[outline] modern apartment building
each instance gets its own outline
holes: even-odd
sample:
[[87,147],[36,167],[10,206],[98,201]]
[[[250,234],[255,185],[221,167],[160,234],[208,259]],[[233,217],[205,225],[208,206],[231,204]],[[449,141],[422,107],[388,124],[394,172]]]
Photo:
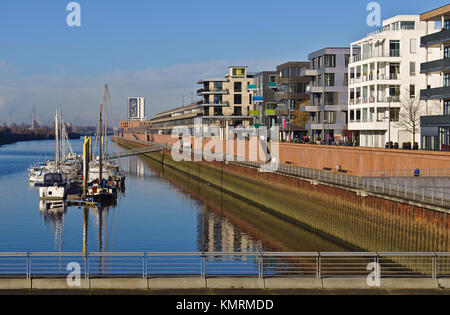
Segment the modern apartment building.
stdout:
[[[310,136],[313,141],[321,140],[324,141],[345,141],[353,136],[348,134],[347,128],[348,102],[348,66],[350,59],[350,48],[347,47],[343,48],[325,48],[311,53],[308,57],[311,64],[311,69],[304,72],[312,77],[308,89],[310,97],[309,102],[310,103],[301,107],[301,111],[309,113],[310,119],[306,127],[309,131]],[[359,49],[353,48],[353,54],[360,54]]]
[[[421,65],[421,74],[426,75],[428,80],[426,89],[421,90],[420,99],[427,103],[427,108],[431,106],[429,102],[438,102],[439,106],[436,115],[428,114],[430,116],[425,116],[421,117],[421,133],[422,149],[429,150],[450,151],[450,4],[421,15],[421,21],[428,23],[431,27],[436,26],[437,32],[423,36],[420,41],[421,47],[424,47],[427,51],[438,48],[441,53],[435,58],[428,58]],[[441,79],[437,83],[429,79],[431,75],[439,74]]]
[[249,127],[254,124],[255,117],[250,114],[253,109],[253,99],[254,77],[248,74],[246,66],[230,66],[228,72],[224,78],[212,78],[202,79],[197,83],[203,86],[196,93],[203,98],[199,105],[203,110],[203,123],[209,126],[217,126],[220,130],[220,136],[223,140],[228,133],[228,126],[236,127],[241,126],[245,128]]
[[163,134],[171,134],[173,129],[178,127],[189,128],[192,135],[196,123],[200,121],[203,127],[215,127],[212,136],[225,140],[229,127],[249,127],[253,125],[257,115],[252,115],[253,107],[253,92],[255,89],[253,76],[247,73],[247,67],[243,66],[231,66],[227,75],[223,78],[210,78],[197,81],[203,87],[196,92],[202,99],[199,101],[186,106],[176,108],[157,114],[151,119],[152,127],[152,133]]
[[302,61],[303,62],[288,62],[277,66],[277,71],[278,75],[276,79],[277,87],[277,91],[275,94],[275,99],[277,103],[277,115],[280,122],[281,138],[283,140],[292,140],[296,137],[300,137],[308,135],[306,129],[295,125],[293,121],[295,113],[300,110],[300,106],[309,100],[309,96],[306,92],[306,87],[309,85],[310,77],[305,74],[305,70],[309,69],[310,63]]
[[128,112],[128,121],[144,121],[146,120],[145,113],[145,99],[142,97],[129,97],[127,106]]
[[[426,50],[420,47],[420,37],[432,31],[425,22],[421,22],[419,15],[399,15],[383,21],[383,27],[364,38],[351,44],[350,52],[351,58],[349,66],[349,100],[348,129],[354,132],[354,141],[365,147],[384,147],[387,142],[398,143],[400,147],[406,142],[419,141],[420,130],[418,126],[414,138],[411,130],[405,127],[405,119],[401,113],[406,113],[413,103],[418,101],[420,89],[425,89],[432,80],[438,80],[437,76],[428,78],[419,72],[419,64],[440,53],[434,49]],[[424,106],[420,103],[420,115],[425,114]],[[360,50],[360,54],[355,55],[355,48]]]
[[276,79],[279,74],[275,71],[265,71],[254,74],[254,85],[249,87],[249,91],[253,91],[253,114],[256,118],[255,123],[270,128],[275,125],[279,125],[276,114],[277,103],[275,99],[275,93],[277,88]]

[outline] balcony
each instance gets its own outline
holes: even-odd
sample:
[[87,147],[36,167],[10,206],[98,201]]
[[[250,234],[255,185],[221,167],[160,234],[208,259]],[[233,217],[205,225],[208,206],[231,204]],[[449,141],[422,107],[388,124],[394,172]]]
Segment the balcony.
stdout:
[[317,76],[319,74],[318,69],[302,69],[300,73],[300,76]]
[[197,105],[200,107],[226,107],[230,105],[230,104],[227,100],[226,102],[214,103],[201,103]]
[[421,119],[421,127],[443,127],[450,126],[450,115],[439,115],[437,116],[422,116]]
[[382,51],[377,51],[375,50],[362,53],[362,54],[351,57],[351,63],[354,63],[374,58],[379,57],[401,57],[400,50],[398,49],[391,49],[390,48],[389,53]]
[[450,98],[450,85],[446,87],[433,88],[431,89],[421,90],[420,95],[420,99],[423,100],[436,100]]
[[221,95],[229,94],[229,90],[227,89],[215,89],[211,90],[207,89],[200,89],[197,91],[197,95],[218,95],[223,94]]
[[307,123],[305,129],[310,130],[344,130],[348,128],[347,124],[333,123],[334,122],[328,123],[329,122],[321,123],[317,123],[313,122],[311,123]]
[[280,92],[276,92],[275,95],[275,99],[279,100],[288,99],[300,99],[305,100],[309,99],[309,95],[305,93],[298,93],[292,92],[294,93]]
[[421,47],[428,47],[439,46],[444,43],[449,42],[450,42],[450,30],[446,29],[443,29],[442,31],[425,36],[424,35],[421,39]]
[[269,84],[269,88],[272,89],[277,89],[277,83],[275,82],[270,82]]
[[423,63],[421,65],[421,74],[425,74],[429,73],[446,71],[450,70],[450,58],[445,58],[443,59],[437,60],[429,62]]

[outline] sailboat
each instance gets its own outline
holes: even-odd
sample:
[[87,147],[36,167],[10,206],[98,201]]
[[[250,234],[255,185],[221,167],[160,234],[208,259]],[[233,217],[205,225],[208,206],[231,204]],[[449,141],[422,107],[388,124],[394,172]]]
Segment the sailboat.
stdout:
[[99,155],[96,167],[92,168],[92,173],[90,170],[89,177],[92,181],[92,176],[97,175],[94,180],[88,187],[86,196],[88,201],[94,202],[98,202],[102,203],[110,201],[115,201],[117,198],[117,190],[116,186],[113,182],[109,181],[109,177],[107,172],[105,173],[106,167],[105,169],[104,161],[105,157],[103,151],[106,147],[107,135],[103,133],[103,123],[102,119],[103,105],[100,105],[100,110],[98,126],[97,136],[99,143]]
[[45,172],[43,182],[39,190],[39,195],[41,200],[60,203],[66,199],[68,189],[70,185],[70,181],[67,175],[71,173],[73,167],[72,163],[66,164],[67,158],[69,157],[67,148],[69,148],[70,156],[73,157],[73,152],[68,140],[66,128],[62,116],[61,106],[60,105],[56,112],[55,119],[55,158],[54,163],[48,162],[46,168],[41,172]]

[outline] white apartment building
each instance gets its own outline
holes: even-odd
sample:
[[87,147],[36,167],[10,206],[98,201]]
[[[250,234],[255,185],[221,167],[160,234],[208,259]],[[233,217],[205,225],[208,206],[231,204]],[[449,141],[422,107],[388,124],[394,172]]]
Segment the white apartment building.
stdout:
[[[359,141],[359,145],[365,147],[385,147],[387,142],[397,143],[401,148],[403,143],[413,142],[413,134],[400,124],[403,120],[400,113],[415,102],[419,102],[420,110],[420,115],[428,115],[434,110],[438,110],[438,106],[434,107],[427,102],[420,101],[420,90],[425,89],[435,80],[439,82],[439,75],[427,77],[420,73],[420,63],[439,57],[439,49],[429,49],[427,54],[426,48],[420,48],[420,37],[438,31],[421,21],[419,15],[399,15],[383,21],[383,27],[360,40],[351,43],[349,71],[349,90],[348,129],[353,132],[354,141]],[[415,137],[415,142],[420,142],[420,122]],[[354,54],[355,48],[361,49],[359,54]]]
[[145,99],[142,97],[131,97],[129,98],[128,99],[128,107],[127,105],[128,113],[128,121],[145,121],[147,120],[145,116]]

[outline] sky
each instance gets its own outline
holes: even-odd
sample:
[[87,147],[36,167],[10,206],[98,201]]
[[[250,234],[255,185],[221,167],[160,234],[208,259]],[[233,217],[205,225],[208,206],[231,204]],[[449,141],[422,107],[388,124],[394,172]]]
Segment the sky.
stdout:
[[[58,104],[62,104],[65,120],[80,125],[95,125],[105,83],[110,87],[113,115],[116,120],[125,119],[127,98],[131,96],[146,97],[146,114],[148,118],[159,112],[189,103],[199,88],[197,80],[207,77],[224,77],[229,65],[247,65],[250,71],[275,70],[276,65],[289,61],[307,61],[308,54],[324,47],[346,47],[377,28],[367,26],[367,6],[372,0],[348,0],[344,1],[326,0],[307,1],[297,0],[229,0],[225,1],[203,0],[79,0],[81,19],[80,27],[68,27],[67,22],[67,5],[73,0],[1,0],[0,5],[0,125],[11,117],[13,122],[30,122],[34,105],[42,123],[50,123]],[[447,4],[443,1],[431,0],[379,0],[382,19],[405,14],[420,14]]]

